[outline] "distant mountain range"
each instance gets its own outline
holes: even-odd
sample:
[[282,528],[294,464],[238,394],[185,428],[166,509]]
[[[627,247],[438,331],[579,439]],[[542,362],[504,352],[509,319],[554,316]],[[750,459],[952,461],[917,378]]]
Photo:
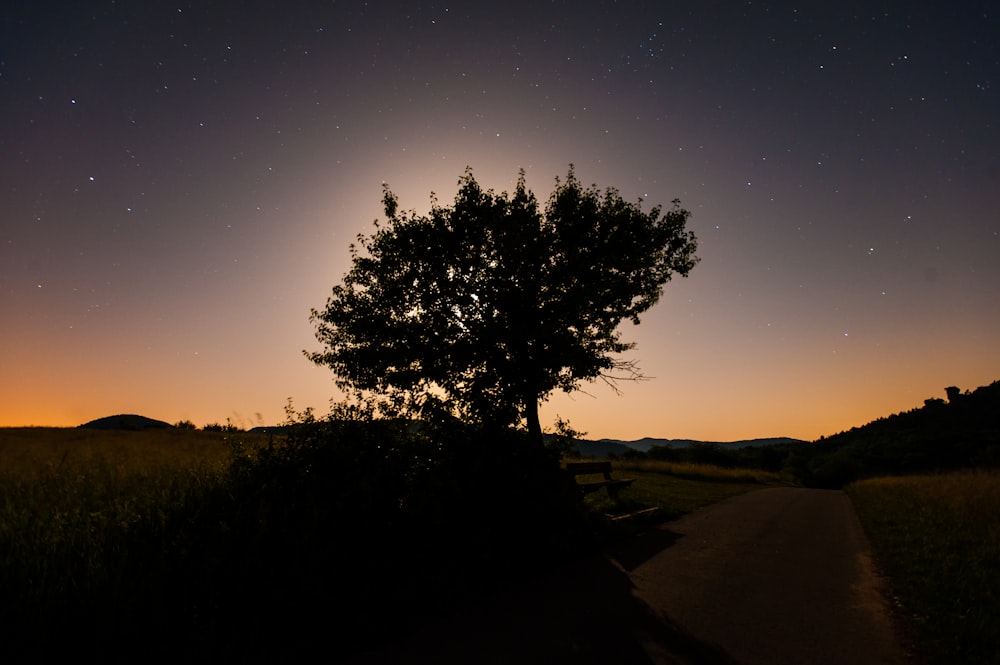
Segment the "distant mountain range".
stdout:
[[724,449],[733,450],[742,448],[804,443],[809,443],[802,440],[786,437],[761,438],[728,442],[716,442],[685,439],[667,439],[646,437],[638,440],[628,441],[613,439],[587,440],[577,441],[576,452],[582,456],[603,458],[611,454],[620,456],[629,450],[646,452],[655,447],[678,448],[685,448],[695,445],[711,445],[718,446]]

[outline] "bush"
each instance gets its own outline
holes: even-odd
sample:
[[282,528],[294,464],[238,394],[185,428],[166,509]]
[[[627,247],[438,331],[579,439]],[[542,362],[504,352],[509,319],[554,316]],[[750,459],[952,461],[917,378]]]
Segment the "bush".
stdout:
[[234,463],[232,485],[249,510],[242,528],[252,534],[240,548],[257,548],[256,559],[267,569],[249,571],[255,577],[269,575],[267,597],[289,597],[352,608],[350,625],[342,625],[346,638],[381,633],[394,628],[384,614],[388,606],[398,618],[411,607],[420,612],[442,609],[464,594],[481,591],[513,575],[552,564],[582,544],[586,532],[575,489],[559,467],[558,457],[518,432],[479,429],[458,423],[416,426],[403,421],[326,421],[298,428],[285,445],[271,447]]

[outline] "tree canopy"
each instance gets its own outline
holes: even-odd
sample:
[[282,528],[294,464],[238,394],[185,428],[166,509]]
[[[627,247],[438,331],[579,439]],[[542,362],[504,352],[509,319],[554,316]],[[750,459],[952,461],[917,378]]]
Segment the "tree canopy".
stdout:
[[401,413],[420,413],[436,407],[475,421],[504,425],[525,424],[533,437],[542,440],[537,405],[555,390],[574,391],[584,382],[602,378],[610,382],[639,377],[636,366],[619,355],[635,346],[622,340],[618,326],[626,318],[638,325],[640,315],[654,305],[673,274],[686,276],[697,262],[695,235],[685,229],[689,214],[676,199],[665,213],[659,205],[644,213],[640,203],[626,202],[616,189],[584,188],[571,167],[564,181],[556,177],[556,186],[543,209],[526,185],[522,169],[513,194],[483,190],[467,168],[452,206],[441,206],[433,196],[429,215],[400,211],[396,196],[385,185],[383,200],[387,223],[375,222],[375,231],[350,246],[352,266],[320,311],[313,309],[311,319],[324,350],[306,353],[312,361],[331,368],[341,389],[377,395]]

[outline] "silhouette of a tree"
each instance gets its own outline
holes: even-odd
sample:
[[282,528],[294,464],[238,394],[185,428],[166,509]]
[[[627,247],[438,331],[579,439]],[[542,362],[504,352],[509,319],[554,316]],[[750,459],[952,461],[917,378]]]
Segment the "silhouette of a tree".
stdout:
[[619,381],[642,378],[634,362],[619,356],[635,345],[622,341],[618,326],[626,318],[638,325],[640,315],[657,302],[664,286],[675,273],[686,277],[697,261],[695,236],[684,228],[690,214],[675,201],[666,213],[658,206],[644,213],[639,203],[627,203],[615,189],[582,188],[571,166],[564,182],[557,178],[555,190],[541,211],[521,172],[513,195],[483,190],[467,168],[452,207],[439,206],[433,195],[429,215],[399,212],[397,197],[385,186],[383,201],[388,224],[375,223],[375,231],[351,246],[352,266],[321,311],[313,310],[311,319],[324,350],[305,354],[314,362],[331,368],[341,389],[379,397],[396,413],[425,414],[438,408],[474,421],[503,425],[525,423],[532,438],[542,441],[537,405],[555,390],[574,391],[584,382],[602,378],[613,386]]

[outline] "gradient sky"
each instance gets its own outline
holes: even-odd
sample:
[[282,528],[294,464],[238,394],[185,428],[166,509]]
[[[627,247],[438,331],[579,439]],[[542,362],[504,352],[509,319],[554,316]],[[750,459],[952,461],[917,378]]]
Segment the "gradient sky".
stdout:
[[572,396],[555,396],[541,411],[544,426],[560,415],[593,438],[667,437],[724,440],[770,436],[816,439],[943,396],[946,385],[974,389],[1000,378],[1000,10],[996,2],[604,2],[575,0],[518,2],[21,2],[5,3],[0,43],[0,424],[69,426],[116,413],[247,426],[280,422],[286,400],[322,413],[338,394],[328,370],[311,364],[301,351],[319,349],[308,317],[348,269],[348,244],[381,214],[381,186],[387,181],[405,209],[428,211],[431,191],[450,203],[466,165],[487,189],[511,190],[520,167],[542,201],[572,162],[582,183],[613,187],[647,207],[677,198],[690,210],[702,260],[687,279],[673,281],[639,327],[622,326],[648,382],[624,385],[620,396],[598,383]]

